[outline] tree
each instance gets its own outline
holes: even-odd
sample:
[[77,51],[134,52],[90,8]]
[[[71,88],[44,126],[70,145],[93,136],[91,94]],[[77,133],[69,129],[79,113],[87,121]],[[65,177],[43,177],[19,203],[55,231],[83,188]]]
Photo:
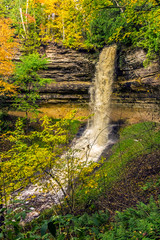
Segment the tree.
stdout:
[[12,29],[11,28],[11,20],[9,19],[4,18],[0,18],[0,40],[1,38],[0,45],[0,95],[1,105],[1,109],[3,108],[3,104],[8,96],[15,94],[16,90],[16,88],[9,82],[9,78],[13,72],[14,68],[14,65],[12,61],[14,54],[17,52],[18,44],[15,39],[13,39],[14,34],[14,30]]
[[46,20],[41,24],[41,31],[40,33],[42,37],[42,40],[48,39],[52,39],[56,41],[61,42],[66,46],[69,47],[73,47],[78,48],[76,47],[82,46],[83,42],[82,30],[83,24],[83,17],[81,13],[81,9],[78,2],[73,0],[52,0],[48,1],[44,0],[38,0],[44,7],[44,11],[46,16]]
[[46,63],[47,65],[48,60],[42,57],[42,59],[38,53],[32,53],[27,56],[23,56],[20,60],[22,61],[20,63],[16,64],[13,80],[14,80],[14,85],[18,88],[19,94],[15,99],[15,103],[13,104],[17,111],[18,110],[23,111],[26,113],[26,117],[28,117],[28,113],[31,112],[37,113],[36,108],[37,110],[37,101],[40,97],[38,91],[39,88],[45,84],[50,82],[52,80],[44,78],[43,78],[38,74],[38,70],[46,68]]
[[29,53],[35,52],[41,43],[46,43],[49,41],[53,41],[63,43],[66,47],[81,48],[101,48],[106,44],[110,44],[114,42],[119,42],[136,46],[142,47],[148,51],[148,56],[155,55],[152,53],[158,53],[160,48],[159,34],[159,19],[160,5],[158,0],[128,0],[99,0],[95,1],[91,0],[29,0],[15,0],[15,4],[10,0],[1,0],[3,7],[5,10],[5,16],[9,15],[12,19],[18,35],[21,39],[26,52]]
[[[16,124],[15,131],[9,132],[3,136],[3,140],[11,143],[12,145],[8,151],[0,153],[0,158],[1,160],[0,165],[1,171],[0,186],[2,190],[3,196],[3,201],[10,198],[10,194],[14,191],[20,188],[24,188],[30,183],[36,184],[37,183],[41,184],[43,189],[47,191],[54,190],[56,194],[60,189],[66,197],[67,195],[65,189],[72,179],[72,185],[75,178],[77,172],[80,171],[83,165],[79,159],[76,159],[77,165],[73,164],[67,155],[61,159],[61,155],[68,150],[68,143],[73,139],[73,135],[72,126],[75,123],[73,118],[75,114],[74,113],[67,117],[54,123],[46,116],[41,119],[41,131],[32,131],[26,135],[24,129],[23,121],[19,119]],[[51,177],[46,181],[42,181],[46,176]]]
[[23,50],[24,51],[28,54],[31,53],[35,52],[40,45],[41,43],[41,38],[39,34],[40,30],[40,25],[42,24],[44,17],[43,10],[43,6],[40,5],[37,1],[33,0],[0,0],[1,4],[0,9],[0,15],[4,16],[5,17],[9,17],[12,19],[12,23],[15,30],[15,33],[21,41]]
[[90,23],[90,32],[88,32],[89,40],[92,43],[96,46],[100,46],[101,47],[105,44],[110,44],[114,42],[120,42],[126,45],[131,45],[135,46],[142,47],[148,52],[148,57],[152,57],[155,53],[159,53],[160,47],[160,31],[159,33],[160,26],[159,15],[160,11],[160,7],[156,0],[142,0],[128,1],[124,0],[118,1],[112,0],[113,5],[106,5],[102,4],[97,10],[97,17],[92,19]]
[[[12,74],[14,67],[14,65],[12,61],[13,56],[15,53],[18,46],[16,41],[11,38],[13,38],[14,30],[11,29],[11,21],[12,20],[1,17],[0,20],[0,105],[1,111],[4,111],[5,102],[8,97],[14,94],[15,94],[16,90],[14,86],[8,82],[8,77]],[[4,218],[2,214],[0,217],[0,226],[2,226]],[[0,200],[2,197],[2,188],[0,184]],[[4,206],[0,203],[0,209]],[[1,166],[0,169],[0,174],[2,177],[1,172]],[[0,124],[1,126],[1,122],[0,120]],[[2,178],[1,178],[0,179],[1,182]],[[0,160],[1,162],[1,157]],[[0,230],[1,232],[1,227]]]
[[[42,42],[42,40],[40,34],[40,25],[43,23],[44,19],[43,6],[40,5],[37,1],[33,0],[26,0],[23,4],[23,1],[19,6],[19,12],[21,19],[21,25],[18,33],[21,38],[23,45],[23,50],[28,54],[32,53],[37,51],[37,50],[40,46]],[[18,25],[17,21],[16,24],[17,25]]]

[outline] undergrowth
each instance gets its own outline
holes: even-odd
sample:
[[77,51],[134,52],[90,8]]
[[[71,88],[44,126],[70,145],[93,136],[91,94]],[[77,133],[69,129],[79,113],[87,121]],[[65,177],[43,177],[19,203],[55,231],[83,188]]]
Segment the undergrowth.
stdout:
[[149,240],[153,239],[154,240],[159,239],[160,233],[160,216],[159,218],[160,210],[160,198],[157,202],[152,198],[151,197],[149,204],[145,205],[145,204],[141,202],[138,204],[136,209],[132,208],[128,208],[126,211],[122,212],[117,212],[116,217],[115,215],[115,220],[116,221],[111,224],[111,230],[107,232],[104,234],[100,234],[100,238],[98,239],[107,240],[125,240],[132,239],[145,240]]
[[[152,122],[146,122],[144,123],[140,123],[126,127],[120,131],[120,137],[118,142],[112,147],[112,153],[108,159],[103,159],[98,163],[93,163],[93,166],[89,167],[93,171],[88,171],[88,166],[81,177],[75,190],[75,215],[71,214],[67,214],[67,209],[65,215],[61,214],[57,216],[57,215],[50,214],[49,210],[41,215],[39,219],[35,220],[29,225],[25,227],[21,227],[20,222],[25,216],[24,211],[22,214],[19,212],[15,214],[15,210],[2,209],[0,210],[6,212],[4,224],[1,228],[0,239],[14,240],[33,239],[41,239],[48,240],[53,239],[62,240],[69,239],[74,240],[78,239],[93,240],[99,239],[106,240],[119,239],[123,240],[132,239],[140,239],[144,240],[155,239],[159,239],[160,233],[160,220],[159,216],[160,210],[160,201],[151,198],[149,204],[139,203],[136,208],[129,208],[122,212],[116,212],[115,221],[110,223],[109,211],[96,211],[95,200],[97,199],[111,189],[116,182],[121,179],[126,169],[133,160],[150,153],[157,151],[160,144],[160,125]],[[151,190],[160,185],[159,178],[157,175],[155,182],[154,180],[149,180],[139,187],[144,191]],[[75,122],[73,128],[73,132],[76,133],[79,123]],[[65,208],[65,201],[62,206]],[[82,211],[83,214],[78,214]]]
[[124,172],[128,162],[130,162],[135,159],[139,156],[156,151],[159,147],[160,143],[160,129],[158,124],[151,122],[143,122],[145,123],[140,123],[126,127],[120,131],[120,138],[118,142],[113,146],[111,156],[107,160],[103,159],[96,166],[99,168],[91,174],[86,176],[84,176],[82,184],[77,187],[76,196],[77,204],[82,206],[86,205],[89,207],[94,208],[94,204],[91,203],[105,192],[112,188],[113,184],[120,179]]
[[90,215],[86,213],[81,216],[76,216],[69,214],[65,215],[53,216],[50,219],[42,221],[42,223],[38,225],[36,222],[30,225],[30,230],[23,227],[19,224],[21,219],[25,217],[24,211],[16,213],[10,209],[8,210],[5,222],[8,226],[4,225],[1,228],[0,239],[15,240],[21,240],[25,239],[32,240],[49,240],[53,239],[60,240],[79,240],[77,239],[86,240],[99,240],[97,239],[106,240],[126,240],[130,239],[147,240],[153,239],[154,240],[159,239],[160,233],[160,220],[159,216],[160,210],[160,198],[157,202],[151,196],[149,203],[145,204],[141,202],[138,204],[136,208],[129,208],[122,212],[117,212],[114,221],[110,223],[109,215],[108,211],[100,211]]

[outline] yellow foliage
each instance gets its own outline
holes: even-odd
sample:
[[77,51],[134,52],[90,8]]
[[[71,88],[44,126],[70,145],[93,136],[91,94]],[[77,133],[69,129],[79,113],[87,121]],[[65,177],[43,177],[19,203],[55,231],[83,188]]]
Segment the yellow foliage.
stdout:
[[54,41],[58,41],[63,42],[64,45],[68,47],[74,47],[76,48],[81,47],[85,47],[83,33],[90,30],[89,29],[90,22],[93,18],[93,15],[94,9],[91,3],[86,5],[85,1],[81,0],[77,1],[73,0],[36,0],[44,7],[46,16],[46,22],[42,24],[41,25],[41,30],[40,34],[42,37],[43,41],[50,39],[54,39]]
[[15,31],[10,28],[11,22],[11,20],[3,18],[0,18],[0,95],[15,93],[15,88],[10,84],[6,82],[7,78],[12,74],[14,67],[14,63],[13,65],[12,59],[17,50],[18,44],[17,42],[13,41],[12,40],[12,39],[14,32]]
[[[66,145],[69,141],[70,137],[69,125],[72,120],[64,119],[53,124],[50,119],[45,116],[42,124],[43,130],[40,132],[35,131],[27,135],[26,136],[23,130],[23,124],[21,120],[16,123],[16,127],[14,132],[9,132],[4,135],[4,140],[5,139],[13,144],[9,151],[3,152],[0,153],[0,167],[1,171],[0,186],[4,193],[7,200],[13,191],[21,188],[23,183],[23,187],[27,186],[29,182],[36,183],[44,177],[44,175],[48,175],[53,179],[49,181],[44,185],[42,190],[47,191],[51,188],[55,188],[55,192],[61,189],[63,184],[66,185],[66,181],[70,182],[70,177],[74,179],[77,172],[76,167],[77,167],[79,163],[78,159],[68,158],[62,158],[58,157],[66,150]],[[76,165],[72,164],[75,160]],[[73,165],[75,168],[72,168]]]
[[16,92],[16,87],[11,84],[10,84],[7,82],[0,79],[0,96],[4,96],[5,95],[9,96],[15,94]]
[[1,18],[0,21],[0,40],[1,38],[0,47],[0,75],[6,76],[10,76],[8,75],[12,74],[14,65],[13,66],[12,60],[13,56],[16,52],[17,51],[16,48],[18,46],[16,42],[15,41],[11,41],[12,36],[13,38],[14,29],[13,31],[10,27],[11,21],[8,19]]

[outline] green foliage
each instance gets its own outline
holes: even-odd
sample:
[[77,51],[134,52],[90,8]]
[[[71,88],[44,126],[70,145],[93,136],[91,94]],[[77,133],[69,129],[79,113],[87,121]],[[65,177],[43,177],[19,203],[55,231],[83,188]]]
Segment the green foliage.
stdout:
[[[93,163],[86,166],[78,159],[72,158],[72,151],[64,158],[58,157],[69,147],[65,147],[73,137],[70,130],[78,123],[73,120],[74,113],[69,119],[65,119],[53,122],[45,116],[42,120],[40,132],[34,131],[30,132],[26,135],[24,130],[22,120],[17,122],[15,131],[7,134],[5,139],[13,145],[8,152],[1,153],[1,161],[0,166],[3,179],[1,179],[0,185],[2,192],[6,194],[4,198],[10,195],[11,192],[22,187],[22,181],[24,187],[31,182],[36,183],[40,179],[47,174],[52,177],[55,184],[54,186],[57,190],[62,189],[67,185],[71,187],[71,192],[66,192],[64,202],[67,201],[67,207],[69,211],[74,212],[76,207],[75,203],[81,206],[88,204],[89,209],[93,211],[94,207],[92,201],[103,193],[112,186],[114,182],[120,178],[127,163],[139,155],[153,151],[158,147],[159,141],[159,125],[151,122],[140,123],[126,127],[120,133],[120,140],[113,148],[113,153],[106,163],[104,158],[100,163]],[[150,204],[146,205],[141,203],[136,210],[130,209],[123,213],[117,213],[116,221],[110,228],[108,212],[101,212],[90,215],[86,214],[77,217],[70,214],[65,216],[57,215],[48,220],[42,221],[41,225],[35,222],[30,230],[21,226],[20,221],[23,217],[19,211],[16,215],[14,211],[6,212],[5,225],[3,228],[3,234],[9,234],[8,239],[50,239],[47,227],[57,239],[134,239],[135,237],[139,239],[156,239],[159,233],[159,220],[158,216],[159,210],[159,203],[157,204],[151,199]],[[78,176],[80,184],[75,192],[74,180]],[[52,188],[48,183],[43,190],[50,191]],[[160,181],[157,180],[157,187]],[[0,237],[3,239],[2,232]],[[60,177],[57,173],[61,173]],[[59,188],[57,188],[57,181]]]
[[[97,239],[96,236],[101,232],[108,230],[108,226],[109,214],[106,210],[106,212],[99,211],[101,212],[96,212],[90,216],[86,213],[81,216],[76,216],[69,214],[62,216],[63,215],[54,216],[50,219],[53,221],[49,223],[48,227],[51,233],[53,232],[52,236],[53,235],[57,240],[66,239],[89,239]],[[57,229],[57,231],[55,231],[55,226]]]
[[143,190],[145,191],[150,190],[151,192],[152,189],[159,188],[160,186],[160,176],[158,176],[157,179],[153,180],[155,181],[151,180],[146,182],[142,187]]
[[97,198],[109,189],[110,189],[115,182],[122,176],[126,166],[128,162],[144,154],[149,153],[159,148],[160,140],[159,135],[160,133],[158,124],[151,122],[143,122],[145,123],[140,123],[129,126],[121,130],[120,135],[120,140],[113,146],[112,150],[112,154],[106,162],[104,158],[101,162],[95,164],[95,168],[99,168],[95,171],[93,171],[94,168],[94,162],[93,165],[93,169],[90,165],[90,168],[92,171],[87,173],[87,168],[86,171],[86,175],[82,175],[82,180],[83,184],[78,187],[76,191],[76,198],[77,204],[87,204],[91,205],[95,198]]
[[[15,200],[12,202],[13,206],[14,207],[5,208],[1,208],[0,210],[0,214],[3,214],[4,218],[4,220],[2,226],[1,225],[0,239],[5,240],[25,240],[23,239],[30,240],[47,240],[48,238],[49,233],[46,233],[41,236],[40,232],[42,229],[41,225],[36,224],[28,225],[24,226],[24,222],[22,222],[26,219],[27,213],[31,212],[27,210],[25,206],[25,203],[19,200]],[[45,224],[46,221],[42,221],[42,224]],[[18,204],[19,205],[21,206],[18,207]]]
[[[65,152],[63,151],[68,151],[68,145],[75,133],[74,113],[72,113],[70,118],[57,121],[53,124],[51,119],[45,116],[39,121],[42,121],[41,128],[43,129],[40,131],[31,131],[26,134],[24,125],[21,119],[17,121],[15,129],[13,132],[9,132],[3,135],[3,140],[11,143],[11,148],[5,152],[1,152],[1,160],[0,165],[2,178],[0,180],[0,186],[4,194],[2,199],[8,199],[11,193],[16,190],[20,188],[24,188],[30,183],[37,183],[42,184],[40,180],[47,175],[53,180],[44,182],[42,187],[43,191],[55,190],[55,193],[62,189],[64,196],[68,196],[64,190],[66,186],[70,184],[73,185],[73,182],[76,176],[77,172],[81,170],[81,162],[74,158],[67,155],[63,158],[59,157]],[[70,203],[66,197],[66,201],[69,207],[72,208],[73,202]],[[74,127],[74,131],[71,130],[73,125]],[[78,166],[78,170],[76,170],[76,166]]]
[[109,231],[104,234],[101,234],[101,238],[99,239],[108,240],[114,240],[119,239],[123,240],[130,239],[148,240],[153,239],[159,239],[160,233],[160,220],[159,216],[160,210],[160,201],[156,202],[153,198],[151,198],[149,204],[146,205],[142,202],[137,205],[137,209],[129,208],[123,212],[117,212],[117,214],[115,218],[115,222],[112,225],[112,230]]
[[[42,39],[40,35],[40,30],[41,24],[45,21],[44,16],[44,10],[40,3],[37,2],[39,1],[29,1],[29,5],[28,12],[27,14],[23,14],[26,27],[26,32],[24,36],[24,30],[22,29],[22,25],[19,26],[17,21],[15,21],[17,30],[17,33],[22,42],[23,46],[23,51],[27,53],[28,54],[36,52],[42,44]],[[25,12],[25,5],[23,5],[24,10],[22,11]]]
[[21,62],[16,65],[14,76],[14,83],[18,88],[19,86],[19,91],[20,95],[19,95],[15,98],[15,102],[13,105],[16,109],[22,111],[26,112],[26,117],[29,111],[30,112],[37,112],[36,109],[38,108],[37,104],[37,100],[41,98],[40,97],[38,91],[40,87],[51,81],[50,79],[43,78],[42,79],[38,73],[39,70],[42,69],[46,68],[46,65],[48,61],[44,58],[41,58],[38,53],[34,53],[28,55],[21,58]]
[[159,16],[160,12],[160,7],[158,1],[154,0],[128,0],[130,1],[123,0],[119,1],[111,0],[96,0],[98,1],[82,0],[77,1],[71,0],[49,0],[51,1],[43,0],[31,1],[23,0],[15,0],[14,3],[10,0],[1,0],[0,16],[10,17],[13,21],[13,25],[16,30],[16,35],[18,35],[23,45],[23,49],[28,53],[34,52],[41,44],[49,41],[53,41],[63,43],[66,47],[81,48],[100,48],[107,44],[117,42],[131,45],[141,47],[148,51],[148,59],[152,59],[154,55],[159,53],[160,47],[160,34],[159,30],[160,26]]
[[[117,42],[121,42],[127,45],[129,44],[135,46],[141,47],[148,51],[148,57],[151,58],[154,56],[154,53],[159,53],[160,47],[159,34],[159,18],[160,6],[154,0],[140,1],[135,1],[127,1],[129,2],[122,1],[116,6],[114,3],[111,8],[103,3],[101,7],[97,7],[94,13],[94,17],[90,22],[90,30],[87,34],[87,40],[91,43],[96,47],[103,47],[107,43]],[[122,8],[116,7],[120,5]]]
[[97,17],[93,19],[90,24],[90,32],[87,33],[87,42],[89,41],[94,47],[98,48],[102,48],[108,41],[108,40],[113,34],[118,26],[122,25],[124,21],[123,20],[120,15],[119,10],[115,9],[116,10],[109,9],[111,10],[105,9],[97,11],[96,16]]
[[42,220],[41,224],[35,221],[28,225],[24,227],[20,222],[25,219],[27,212],[22,204],[21,208],[11,209],[12,208],[7,209],[5,208],[1,209],[1,213],[5,213],[5,217],[4,224],[1,228],[0,239],[15,240],[21,240],[25,239],[36,240],[40,239],[46,240],[50,239],[50,235],[47,230],[48,229],[54,238],[58,240],[77,239],[86,239],[90,240],[94,239],[109,240],[116,240],[123,239],[121,240],[132,239],[146,240],[153,239],[158,239],[160,234],[160,220],[159,216],[160,208],[160,200],[156,201],[151,197],[150,201],[147,205],[141,202],[137,206],[136,208],[129,208],[122,212],[117,212],[115,217],[115,221],[111,223],[109,221],[109,215],[108,211],[104,212],[104,211],[95,212],[94,214],[90,215],[86,213],[81,216],[76,216],[69,214],[64,216],[60,215],[56,216],[52,216],[49,220]]
[[1,208],[0,210],[0,214],[3,214],[4,218],[3,224],[2,224],[1,228],[0,239],[6,239],[10,240],[17,239],[23,239],[25,238],[20,238],[19,234],[20,234],[23,228],[20,224],[21,219],[25,220],[26,214],[25,210],[22,210],[18,209],[14,211],[13,209],[9,208],[10,209],[5,208]]
[[160,206],[160,202],[155,202],[153,198],[151,198],[149,204],[145,205],[144,203],[139,203],[136,209],[129,208],[123,212],[117,212],[115,219],[115,223],[114,221],[111,225],[108,223],[109,217],[108,211],[107,213],[101,212],[95,213],[91,216],[85,213],[85,214],[79,217],[76,217],[72,215],[61,216],[57,216],[52,218],[53,223],[57,226],[57,234],[56,239],[94,239],[111,240],[120,239],[124,240],[129,239],[158,239],[160,232],[160,220],[159,216]]
[[[56,240],[63,239],[94,239],[111,240],[120,239],[124,240],[129,239],[158,239],[160,232],[160,220],[159,216],[160,208],[160,201],[154,201],[153,196],[150,200],[149,204],[146,205],[142,202],[138,204],[136,209],[130,208],[127,209],[123,212],[117,212],[114,222],[110,224],[108,221],[109,220],[109,216],[108,212],[104,212],[100,211],[95,213],[90,216],[86,213],[79,217],[79,216],[68,215],[64,216],[59,215],[51,218],[53,223],[49,225],[53,228],[54,224],[57,228]],[[55,230],[53,235],[55,236]]]

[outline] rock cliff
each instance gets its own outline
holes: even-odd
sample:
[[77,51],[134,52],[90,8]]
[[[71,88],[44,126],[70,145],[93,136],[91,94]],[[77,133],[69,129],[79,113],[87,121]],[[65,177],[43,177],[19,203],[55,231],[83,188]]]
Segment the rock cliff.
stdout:
[[144,62],[146,59],[146,54],[144,50],[140,49],[121,48],[118,53],[117,64],[117,72],[116,77],[113,88],[112,101],[112,113],[113,111],[112,119],[117,118],[116,115],[123,117],[121,118],[131,119],[131,116],[134,120],[131,121],[142,120],[152,120],[159,121],[159,112],[160,100],[159,96],[160,86],[160,68],[159,59],[154,60],[146,67],[144,67]]
[[[146,54],[144,50],[128,48],[122,46],[118,51],[117,56],[116,74],[113,86],[113,92],[111,102],[111,120],[116,121],[120,119],[129,120],[130,122],[134,122],[144,120],[150,120],[159,121],[160,99],[159,95],[160,89],[160,66],[159,59],[155,60],[145,68],[143,64],[146,59]],[[67,108],[74,107],[75,104],[80,104],[82,114],[87,111],[89,99],[89,89],[92,84],[95,72],[95,65],[99,55],[94,54],[78,50],[67,49],[54,43],[48,45],[41,48],[41,53],[46,55],[49,60],[48,68],[40,72],[41,76],[45,78],[49,78],[54,81],[50,84],[40,89],[40,93],[41,99],[40,103],[45,104],[42,109],[47,108],[46,112],[51,111],[51,104],[54,104],[54,110],[59,111],[58,115],[59,117],[63,116],[62,109],[65,113]],[[14,60],[19,61],[19,53],[15,59]],[[64,107],[56,108],[60,105],[66,105]],[[46,104],[49,104],[49,109]]]
[[88,60],[87,54],[76,51],[71,49],[67,49],[61,46],[55,44],[51,44],[45,47],[42,51],[46,56],[49,60],[48,68],[40,73],[42,77],[47,78],[53,79],[53,82],[51,84],[44,87],[40,89],[41,97],[42,101],[49,103],[55,103],[82,102],[87,101],[88,103],[89,97],[88,90],[91,84],[91,82],[94,76],[95,68],[95,64]]
[[[146,67],[142,66],[146,58],[146,54],[144,50],[140,49],[131,49],[122,47],[118,52],[116,71],[116,75],[113,87],[112,101],[111,102],[112,112],[111,116],[112,120],[116,120],[120,118],[125,119],[137,119],[138,121],[142,119],[149,120],[158,120],[159,116],[159,105],[160,101],[159,97],[160,83],[160,67],[158,58]],[[40,89],[41,98],[42,102],[49,103],[85,103],[89,102],[89,89],[92,83],[92,79],[94,78],[95,68],[95,61],[88,59],[89,54],[82,52],[64,48],[55,44],[51,44],[42,50],[50,60],[47,69],[41,72],[41,76],[53,79],[53,83]]]

